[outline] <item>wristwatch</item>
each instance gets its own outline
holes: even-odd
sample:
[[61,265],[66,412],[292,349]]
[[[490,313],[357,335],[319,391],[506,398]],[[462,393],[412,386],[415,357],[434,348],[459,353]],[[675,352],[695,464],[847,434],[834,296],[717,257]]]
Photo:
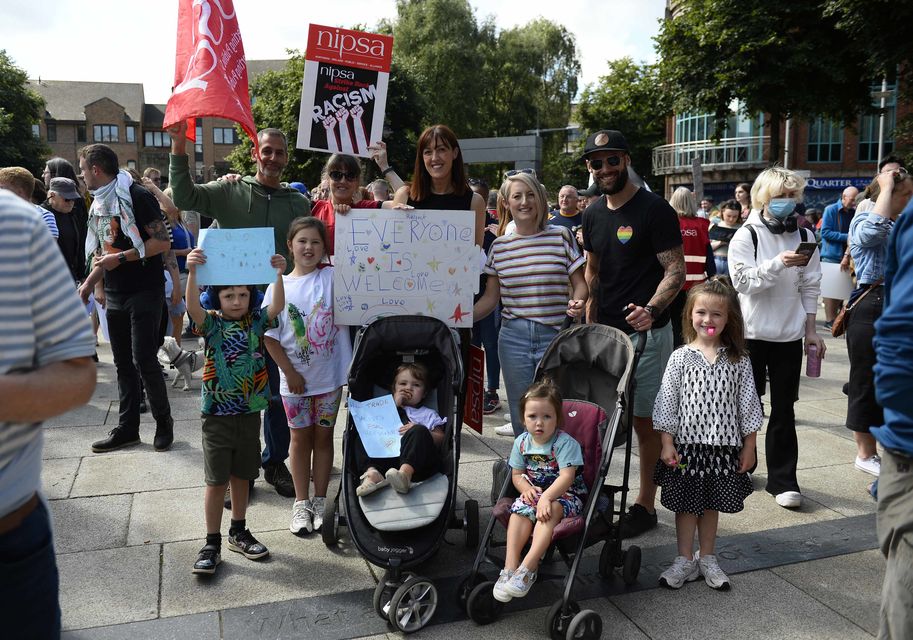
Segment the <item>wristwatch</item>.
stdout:
[[127,256],[126,258],[125,252],[120,252],[118,255],[118,259],[119,263],[124,264],[127,260]]
[[653,305],[648,304],[643,307],[644,310],[648,312],[653,320],[656,320],[660,313]]

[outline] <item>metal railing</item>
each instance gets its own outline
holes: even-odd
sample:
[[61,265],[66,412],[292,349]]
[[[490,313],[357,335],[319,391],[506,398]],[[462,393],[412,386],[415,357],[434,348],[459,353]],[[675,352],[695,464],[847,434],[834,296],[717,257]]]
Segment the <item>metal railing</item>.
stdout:
[[765,166],[769,148],[770,136],[755,136],[753,137],[727,138],[716,140],[704,140],[664,145],[653,148],[653,175],[663,175],[691,171],[693,158],[697,156],[700,160],[704,170],[722,170],[738,168],[761,168]]

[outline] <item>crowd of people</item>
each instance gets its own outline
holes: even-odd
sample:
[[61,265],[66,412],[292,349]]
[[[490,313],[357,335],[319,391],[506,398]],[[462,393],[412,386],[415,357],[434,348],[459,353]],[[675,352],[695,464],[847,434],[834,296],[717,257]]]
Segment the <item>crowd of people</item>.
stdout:
[[[335,217],[362,208],[466,210],[474,214],[475,242],[486,255],[471,331],[459,332],[464,354],[470,341],[484,348],[488,365],[482,411],[490,415],[503,407],[498,386],[503,375],[510,422],[495,432],[516,439],[509,463],[519,497],[511,508],[506,565],[493,589],[501,602],[527,595],[554,525],[581,509],[580,450],[561,428],[560,397],[551,385],[533,382],[535,367],[547,346],[567,322],[600,323],[647,339],[637,372],[632,421],[641,456],[637,496],[620,522],[620,536],[635,537],[657,526],[656,498],[675,515],[678,553],[659,581],[672,589],[701,576],[715,590],[731,586],[713,553],[719,514],[742,511],[757,463],[756,435],[765,420],[761,401],[770,387],[765,443],[768,495],[786,510],[801,507],[795,411],[803,358],[822,359],[828,350],[816,323],[824,262],[856,276],[849,300],[824,299],[826,331],[843,316],[850,362],[846,425],[857,441],[856,469],[880,477],[871,491],[879,498],[879,539],[888,561],[882,622],[900,638],[910,626],[909,564],[903,564],[913,530],[912,508],[913,409],[910,404],[909,232],[901,212],[910,207],[913,182],[897,158],[887,157],[863,194],[851,187],[819,217],[801,210],[805,178],[780,166],[766,169],[719,206],[681,186],[666,200],[634,179],[627,140],[620,131],[602,130],[587,136],[581,159],[592,181],[586,190],[567,184],[550,193],[532,168],[507,171],[497,189],[467,174],[456,134],[444,125],[429,126],[418,138],[411,182],[405,182],[389,164],[382,141],[370,148],[383,178],[361,187],[362,162],[345,154],[329,155],[317,187],[282,180],[289,157],[288,140],[277,128],[259,131],[255,174],[196,184],[187,156],[185,124],[172,127],[167,189],[154,167],[141,174],[122,169],[112,148],[94,143],[78,151],[78,169],[62,157],[49,159],[40,179],[20,167],[0,168],[2,244],[0,262],[30,273],[25,285],[0,270],[0,309],[7,348],[0,358],[0,383],[4,399],[0,428],[17,436],[0,438],[0,540],[54,581],[31,606],[56,611],[56,576],[47,511],[40,498],[40,421],[87,401],[94,384],[95,333],[102,324],[110,342],[119,393],[118,423],[91,451],[101,454],[140,443],[140,414],[148,407],[155,421],[153,449],[167,452],[174,440],[174,421],[157,352],[167,334],[180,344],[187,327],[203,338],[202,429],[206,535],[192,572],[212,575],[221,561],[222,506],[231,510],[227,548],[255,561],[270,554],[246,526],[249,494],[260,471],[279,494],[293,499],[289,531],[298,535],[321,529],[333,458],[332,439],[352,351],[350,329],[333,323],[333,266]],[[379,459],[358,450],[359,496],[389,487],[402,494],[433,473],[445,419],[421,404],[428,391],[428,372],[420,365],[402,365],[388,382],[402,420],[400,457]],[[274,233],[276,279],[264,292],[251,285],[197,287],[196,270],[207,258],[197,245],[202,219],[222,228],[270,227]],[[30,413],[26,406],[48,383],[69,389]],[[22,603],[6,576],[0,580],[4,602]],[[538,457],[546,449],[556,454],[544,467]]]

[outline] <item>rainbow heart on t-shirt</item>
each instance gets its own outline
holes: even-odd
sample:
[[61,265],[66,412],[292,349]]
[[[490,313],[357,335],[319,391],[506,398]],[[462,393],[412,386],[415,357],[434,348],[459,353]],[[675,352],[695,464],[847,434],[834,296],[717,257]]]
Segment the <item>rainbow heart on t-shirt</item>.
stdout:
[[631,226],[620,226],[617,231],[617,238],[622,244],[626,244],[633,236],[633,230]]

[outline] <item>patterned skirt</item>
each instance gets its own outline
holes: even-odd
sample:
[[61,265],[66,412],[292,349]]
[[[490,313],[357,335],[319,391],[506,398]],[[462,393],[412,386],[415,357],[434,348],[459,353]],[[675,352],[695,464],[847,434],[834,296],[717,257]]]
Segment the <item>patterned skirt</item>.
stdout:
[[662,488],[661,503],[664,507],[676,513],[691,513],[701,517],[705,509],[728,513],[736,513],[743,510],[745,498],[754,491],[750,476],[746,473],[738,474],[740,447],[675,443],[681,459],[677,467],[668,467],[660,459],[654,473],[654,482]]
[[[562,518],[567,518],[581,514],[583,506],[583,502],[580,497],[567,491],[566,493],[558,497],[555,501],[559,503],[563,509],[564,514]],[[538,503],[538,497],[533,505],[528,505],[521,497],[517,497],[511,506],[510,513],[514,513],[527,518],[536,523],[536,507]]]

